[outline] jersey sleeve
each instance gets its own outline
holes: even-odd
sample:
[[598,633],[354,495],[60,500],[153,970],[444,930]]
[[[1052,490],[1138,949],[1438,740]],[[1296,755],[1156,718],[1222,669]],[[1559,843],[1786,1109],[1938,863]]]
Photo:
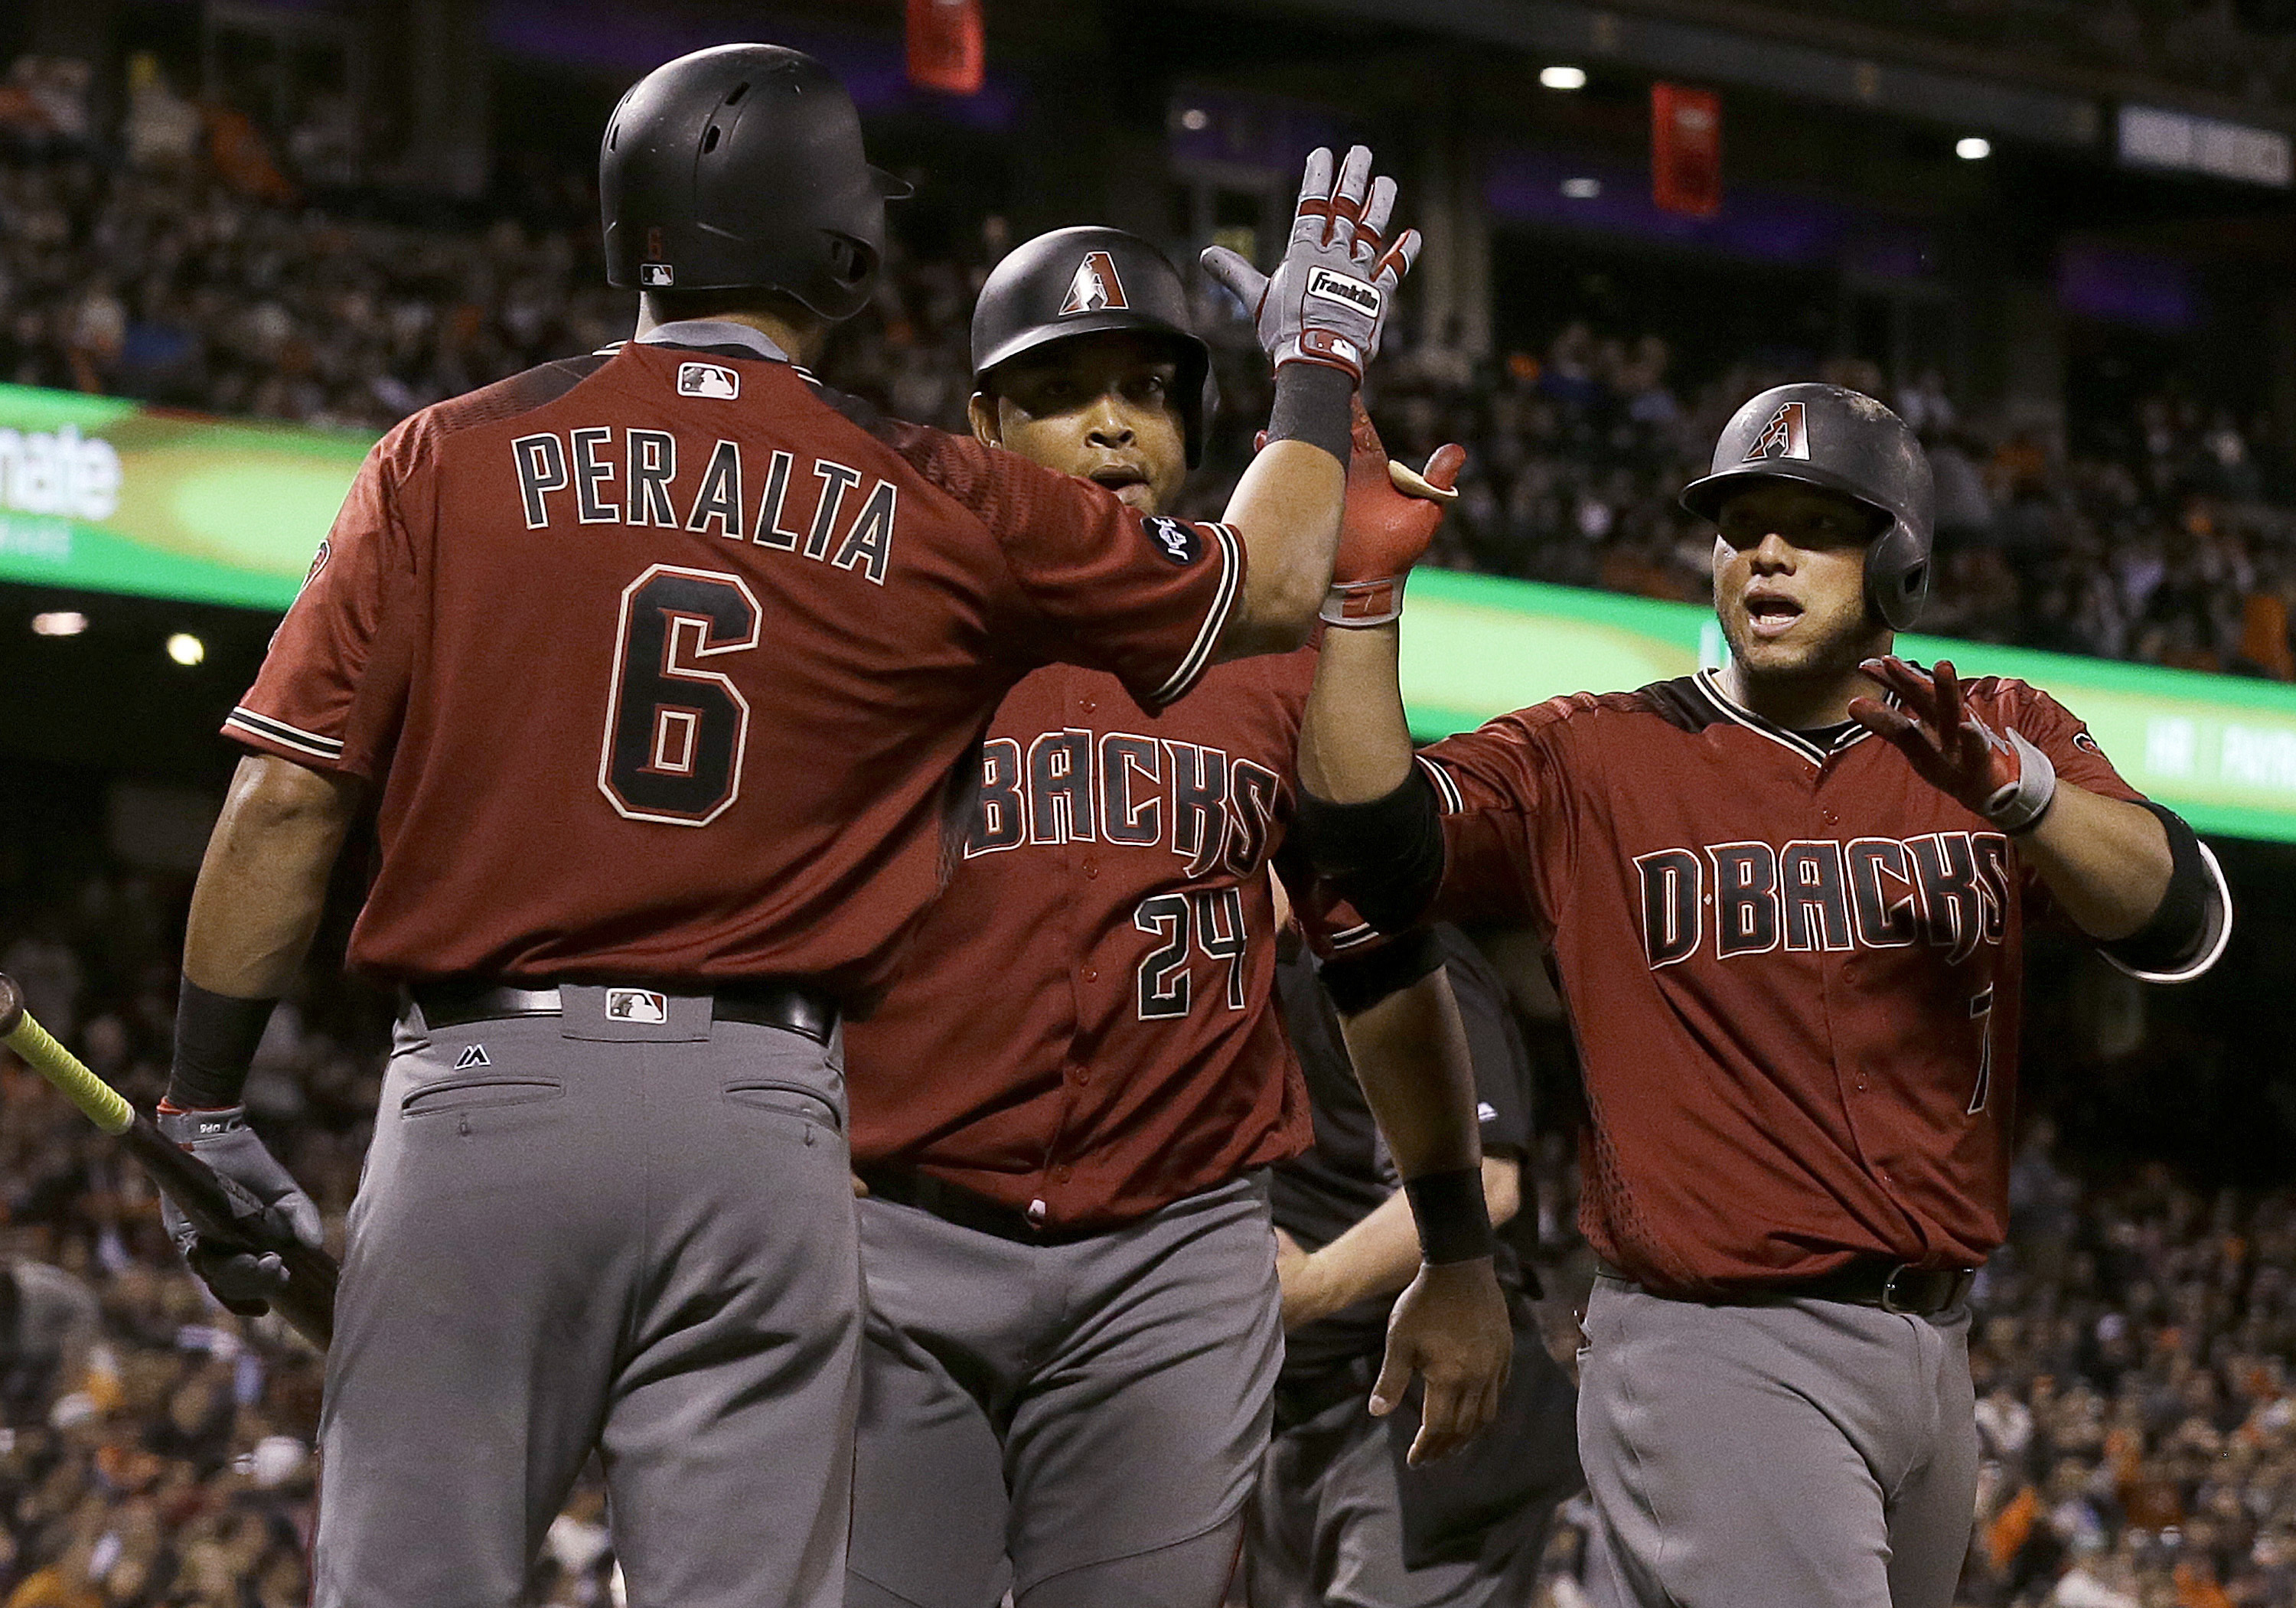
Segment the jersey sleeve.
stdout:
[[992,529],[1015,580],[1039,626],[1024,647],[1042,660],[1076,663],[1115,674],[1141,704],[1152,711],[1184,696],[1211,662],[1218,642],[1241,595],[1246,561],[1241,537],[1232,526],[1140,514],[1101,486],[1052,472],[1004,450],[969,442],[961,444],[980,455],[979,509]]
[[223,723],[224,734],[258,752],[279,756],[308,767],[375,779],[396,701],[386,685],[396,645],[384,641],[392,623],[393,570],[405,564],[406,541],[393,503],[390,449],[396,435],[371,451],[314,561],[302,587],[273,638],[255,682]]
[[1484,1153],[1525,1155],[1530,1151],[1533,1136],[1529,1063],[1527,1051],[1513,1021],[1504,985],[1472,941],[1456,928],[1443,923],[1436,930],[1443,948],[1445,967],[1467,1038],[1477,1090],[1479,1128]]
[[1567,884],[1577,836],[1576,803],[1561,755],[1562,724],[1548,706],[1496,718],[1477,730],[1446,739],[1419,752],[1416,760],[1436,794],[1445,843],[1443,879],[1424,919],[1468,923],[1531,922],[1546,933]]
[[2144,796],[2123,779],[2083,722],[2047,693],[2020,681],[2000,684],[2001,720],[2048,755],[2059,778],[2102,796],[2129,802],[2142,801]]

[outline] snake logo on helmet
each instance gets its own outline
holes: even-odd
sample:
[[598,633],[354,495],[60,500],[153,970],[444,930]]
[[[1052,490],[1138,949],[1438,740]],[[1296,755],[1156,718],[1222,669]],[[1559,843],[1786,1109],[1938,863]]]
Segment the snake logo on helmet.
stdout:
[[616,287],[677,291],[760,288],[778,291],[831,322],[851,316],[866,302],[884,251],[885,201],[907,196],[908,186],[866,162],[857,112],[843,85],[817,61],[796,50],[760,44],[735,44],[694,52],[653,70],[626,93],[608,123],[600,154],[600,187],[608,280]]
[[1918,617],[1929,590],[1934,516],[1933,480],[1926,455],[1913,431],[1891,410],[1863,393],[1828,384],[1800,383],[1770,389],[1748,401],[1734,414],[1718,439],[1710,473],[1685,488],[1679,501],[1689,512],[1718,523],[1726,499],[1750,480],[1787,480],[1835,492],[1873,511],[1881,525],[1867,549],[1865,569],[1867,603],[1892,629],[1907,629]]
[[1184,423],[1187,466],[1201,464],[1206,430],[1218,404],[1208,347],[1192,330],[1185,286],[1173,264],[1149,242],[1119,229],[1078,226],[1042,234],[1013,250],[989,274],[977,299],[970,333],[975,385],[986,390],[996,367],[1062,340],[1106,332],[1139,333],[1168,341],[1179,364],[1173,399]]

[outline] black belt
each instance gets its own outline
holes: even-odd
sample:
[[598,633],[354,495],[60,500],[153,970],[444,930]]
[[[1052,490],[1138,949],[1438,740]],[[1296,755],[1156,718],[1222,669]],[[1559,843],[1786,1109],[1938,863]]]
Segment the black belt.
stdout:
[[[786,1029],[827,1046],[838,1022],[837,1006],[825,997],[800,985],[773,979],[726,984],[713,989],[647,985],[659,993],[705,994],[712,1000],[712,1020]],[[406,991],[431,1028],[455,1027],[474,1022],[562,1013],[558,986],[527,987],[484,980],[456,978],[411,985]]]
[[864,1165],[855,1170],[873,1198],[925,1211],[954,1225],[1016,1243],[1036,1245],[1068,1244],[1109,1232],[1106,1227],[1046,1227],[1038,1215],[999,1202],[971,1190],[912,1169]]
[[[1813,1299],[1874,1307],[1891,1313],[1928,1317],[1958,1306],[1968,1297],[1977,1273],[1973,1268],[1922,1268],[1878,1255],[1858,1256],[1831,1272],[1808,1278],[1741,1288],[1713,1300],[1710,1304],[1755,1304],[1784,1299]],[[1603,1275],[1629,1284],[1636,1281],[1605,1262],[1598,1265]]]

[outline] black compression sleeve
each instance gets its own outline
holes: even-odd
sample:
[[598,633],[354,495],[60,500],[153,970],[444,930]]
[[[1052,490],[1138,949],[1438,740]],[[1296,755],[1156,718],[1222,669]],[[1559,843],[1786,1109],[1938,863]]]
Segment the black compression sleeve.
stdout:
[[1432,973],[1445,963],[1441,947],[1432,930],[1423,925],[1365,955],[1338,956],[1324,964],[1319,974],[1336,1008],[1342,1016],[1353,1017]]
[[1494,1255],[1496,1241],[1479,1168],[1464,1168],[1427,1174],[1406,1180],[1404,1185],[1420,1239],[1424,1261],[1436,1266]]
[[2171,972],[2195,961],[2206,951],[2226,916],[2216,879],[2205,863],[2198,839],[2180,816],[2159,804],[2141,800],[2142,806],[2161,819],[2173,857],[2169,882],[2154,914],[2135,934],[2099,946],[2101,951],[2133,971],[2154,974]]
[[246,999],[211,993],[185,977],[181,980],[171,1075],[165,1101],[181,1110],[219,1109],[238,1105],[251,1063],[277,1001],[274,999]]
[[1319,363],[1294,362],[1276,370],[1274,401],[1267,430],[1267,440],[1299,439],[1329,451],[1344,467],[1350,456],[1351,414],[1355,384],[1343,371]]
[[1385,797],[1360,804],[1336,805],[1301,792],[1293,829],[1316,869],[1375,929],[1398,933],[1413,926],[1431,902],[1442,879],[1445,855],[1439,809],[1431,785],[1415,763],[1403,783]]

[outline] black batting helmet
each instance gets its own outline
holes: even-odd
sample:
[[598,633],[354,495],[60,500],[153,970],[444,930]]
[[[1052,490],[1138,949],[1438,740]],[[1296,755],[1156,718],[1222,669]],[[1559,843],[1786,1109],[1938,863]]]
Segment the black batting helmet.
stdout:
[[1192,330],[1185,288],[1177,269],[1154,245],[1124,230],[1078,226],[1042,234],[1013,250],[991,272],[978,296],[970,332],[975,384],[986,389],[991,371],[1021,355],[1075,337],[1113,332],[1144,333],[1168,340],[1180,362],[1174,398],[1184,422],[1187,465],[1195,468],[1201,459],[1206,430],[1217,402],[1208,347]]
[[617,287],[682,291],[770,287],[832,321],[849,317],[865,305],[884,249],[884,201],[905,196],[908,188],[865,161],[857,112],[843,86],[819,62],[798,51],[767,45],[735,44],[698,51],[658,67],[627,91],[611,119],[600,148],[600,185],[608,278]]
[[1884,523],[1868,548],[1865,569],[1868,603],[1893,629],[1908,629],[1918,616],[1929,590],[1934,508],[1933,477],[1924,452],[1912,430],[1891,410],[1863,393],[1824,383],[1799,383],[1774,388],[1751,398],[1733,415],[1718,441],[1710,474],[1688,485],[1679,497],[1684,507],[1707,520],[1718,521],[1726,498],[1747,481],[1767,479],[1792,480],[1837,492],[1872,510]]

